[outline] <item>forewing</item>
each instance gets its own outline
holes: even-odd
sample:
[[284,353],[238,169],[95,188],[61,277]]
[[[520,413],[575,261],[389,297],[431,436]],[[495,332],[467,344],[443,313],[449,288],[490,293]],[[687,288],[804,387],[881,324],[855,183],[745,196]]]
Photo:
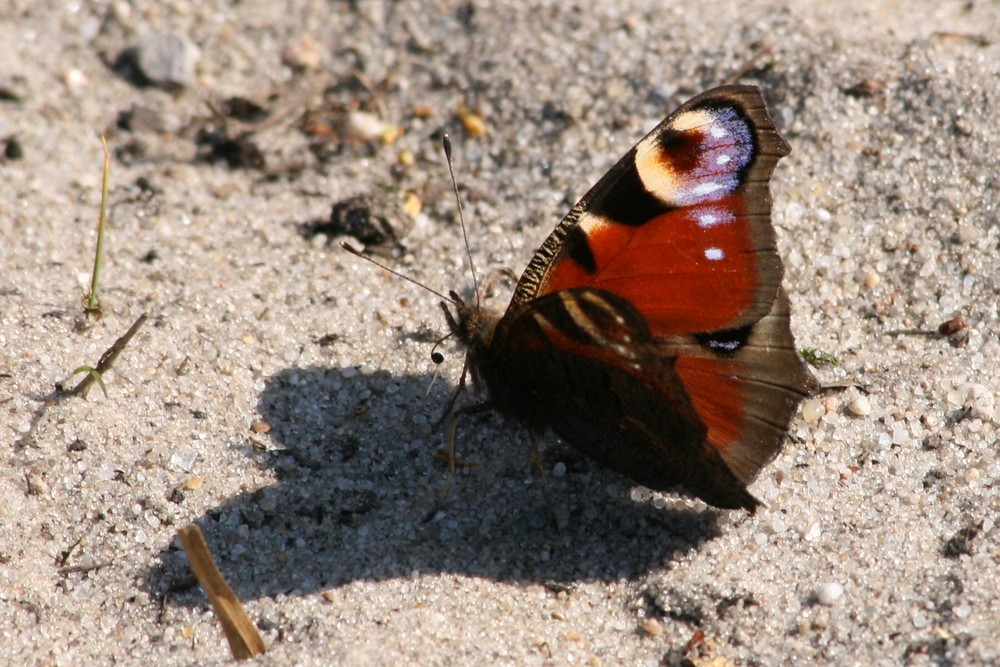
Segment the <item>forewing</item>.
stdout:
[[538,250],[518,284],[510,307],[514,312],[536,298],[568,288],[589,287],[608,291],[627,300],[644,316],[654,337],[738,328],[752,323],[768,313],[783,274],[769,217],[771,205],[768,182],[777,160],[790,152],[767,113],[759,89],[751,86],[724,86],[695,97],[657,126],[613,167],[570,212]]

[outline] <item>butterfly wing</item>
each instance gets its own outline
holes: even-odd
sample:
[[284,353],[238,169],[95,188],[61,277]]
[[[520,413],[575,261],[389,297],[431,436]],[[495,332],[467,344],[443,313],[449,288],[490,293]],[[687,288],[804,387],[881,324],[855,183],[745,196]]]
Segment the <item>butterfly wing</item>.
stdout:
[[770,220],[769,178],[778,159],[790,151],[776,131],[757,87],[727,85],[691,99],[647,135],[592,188],[548,237],[529,264],[490,343],[490,360],[482,370],[497,405],[537,427],[550,427],[586,454],[651,488],[666,489],[680,484],[714,506],[754,508],[757,503],[744,487],[780,448],[791,413],[815,382],[795,353],[788,322],[788,300],[780,286],[783,270]]

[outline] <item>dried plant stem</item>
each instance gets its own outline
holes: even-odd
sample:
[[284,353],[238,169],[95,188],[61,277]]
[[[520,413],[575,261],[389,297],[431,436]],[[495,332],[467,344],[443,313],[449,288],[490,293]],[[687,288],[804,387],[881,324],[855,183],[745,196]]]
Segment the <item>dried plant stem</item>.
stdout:
[[192,569],[209,598],[229,642],[233,658],[237,660],[247,659],[266,652],[266,647],[262,638],[245,611],[239,598],[228,584],[216,565],[200,528],[197,524],[191,524],[177,531]]
[[147,319],[147,314],[143,313],[132,325],[127,332],[116,340],[101,356],[96,367],[82,366],[74,370],[74,374],[81,372],[87,373],[86,377],[76,386],[69,393],[86,396],[91,384],[96,381],[103,387],[102,375],[113,366],[118,357]]
[[100,212],[97,229],[97,241],[91,281],[90,291],[85,300],[85,312],[89,315],[93,314],[99,317],[101,311],[98,296],[98,285],[103,254],[104,232],[106,225],[110,167],[110,155],[105,136],[100,135],[104,153],[101,202],[100,207]]

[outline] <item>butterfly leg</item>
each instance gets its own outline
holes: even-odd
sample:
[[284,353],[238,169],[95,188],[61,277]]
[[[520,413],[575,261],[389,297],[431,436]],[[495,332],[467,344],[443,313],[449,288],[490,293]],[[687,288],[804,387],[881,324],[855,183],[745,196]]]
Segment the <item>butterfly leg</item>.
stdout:
[[478,404],[467,406],[451,413],[448,432],[448,449],[445,455],[449,468],[446,483],[437,501],[429,514],[425,517],[424,522],[428,522],[443,508],[450,490],[457,466],[461,464],[455,456],[458,423],[460,416],[474,414],[494,409],[492,402],[484,402]]
[[452,412],[455,404],[458,398],[465,389],[466,385],[466,379],[469,368],[469,363],[468,356],[466,356],[459,384],[455,391],[450,398],[444,410],[439,418],[434,425],[435,428],[439,427]]
[[492,295],[495,284],[505,279],[514,284],[518,283],[518,276],[509,268],[498,268],[489,272],[482,281],[481,287],[482,293],[488,297]]
[[538,445],[535,432],[529,429],[530,448],[530,455],[531,461],[538,471],[540,476],[544,500],[554,527],[558,532],[560,529],[558,518],[550,495],[544,463],[544,459]]

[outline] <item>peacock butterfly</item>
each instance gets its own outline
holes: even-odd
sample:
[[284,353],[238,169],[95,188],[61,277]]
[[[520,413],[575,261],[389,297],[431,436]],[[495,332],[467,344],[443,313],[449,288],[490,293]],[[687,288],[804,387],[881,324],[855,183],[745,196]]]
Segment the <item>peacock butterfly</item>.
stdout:
[[[778,160],[791,150],[777,132],[758,87],[732,84],[710,90],[689,100],[642,139],[573,207],[531,258],[502,316],[452,293],[442,304],[450,330],[466,348],[466,365],[475,384],[486,386],[493,407],[537,432],[551,429],[568,443],[600,463],[653,490],[673,490],[679,486],[713,506],[754,510],[760,503],[745,487],[780,449],[796,405],[817,386],[796,352],[789,325],[789,300],[781,285],[783,270],[770,217],[769,179]],[[449,428],[452,449],[458,412]]]

